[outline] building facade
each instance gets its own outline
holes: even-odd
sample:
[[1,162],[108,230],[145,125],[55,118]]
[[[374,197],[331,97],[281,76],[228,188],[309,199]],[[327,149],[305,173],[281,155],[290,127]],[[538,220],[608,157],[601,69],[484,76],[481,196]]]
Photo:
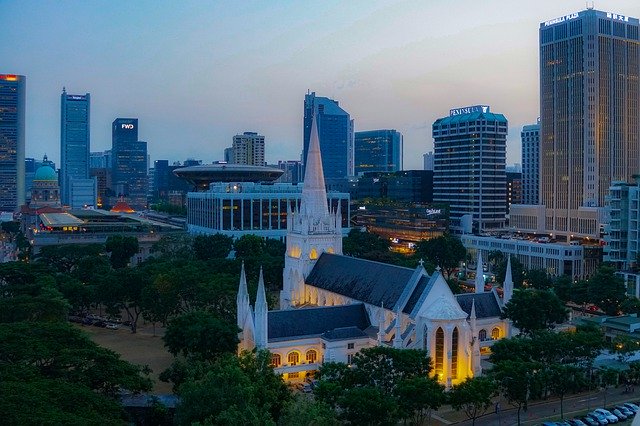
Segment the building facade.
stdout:
[[609,213],[609,220],[605,227],[604,261],[613,263],[617,269],[627,271],[633,269],[637,271],[640,239],[640,227],[639,223],[640,203],[640,176],[635,184],[629,184],[622,182],[613,182],[606,200]]
[[0,74],[0,211],[15,212],[25,201],[25,110],[26,88],[26,77],[21,75],[7,74]]
[[451,228],[459,232],[463,229],[462,217],[466,215],[472,217],[472,225],[475,233],[504,227],[505,221],[506,177],[505,173],[506,157],[506,138],[508,131],[508,122],[504,115],[490,112],[489,106],[478,105],[469,107],[452,109],[449,116],[437,119],[433,125],[434,151],[434,203],[450,205]]
[[[63,204],[71,205],[78,204],[71,197],[71,180],[90,180],[90,94],[80,95],[67,94],[66,90],[63,88],[61,99],[60,150],[61,154],[60,173],[60,181]],[[95,205],[95,200],[87,204]]]
[[[379,263],[342,255],[342,236],[340,230],[340,210],[329,209],[316,127],[313,123],[301,203],[288,217],[283,287],[280,296],[280,310],[270,311],[266,299],[264,279],[261,272],[255,306],[250,306],[246,278],[243,266],[237,299],[237,325],[241,329],[239,349],[250,350],[256,347],[267,349],[272,353],[272,366],[289,381],[301,380],[316,371],[323,362],[335,361],[351,364],[356,353],[365,347],[388,346],[400,349],[425,349],[434,361],[434,376],[441,383],[449,387],[481,373],[481,346],[494,343],[487,338],[489,329],[493,342],[510,334],[509,322],[500,318],[501,302],[496,292],[484,292],[484,283],[472,294],[454,296],[439,270],[429,276],[420,262],[415,269]],[[505,295],[511,294],[512,282],[505,281]]]
[[265,164],[265,137],[254,132],[245,132],[242,134],[234,135],[232,148],[233,152],[233,158],[232,163],[237,164],[264,166]]
[[357,184],[350,187],[350,193],[353,199],[380,198],[403,202],[424,203],[431,203],[433,200],[433,171],[425,170],[406,170],[391,173],[373,172],[368,172],[357,178]]
[[354,143],[354,167],[356,175],[367,172],[394,172],[403,170],[403,138],[401,133],[395,130],[373,130],[369,131],[355,132]]
[[522,156],[522,204],[534,205],[539,204],[540,170],[540,124],[538,120],[538,123],[524,126],[521,132]]
[[433,171],[434,169],[434,153],[432,152],[428,152],[424,154],[423,155],[423,170]]
[[[605,198],[613,181],[628,181],[638,172],[640,161],[640,66],[639,20],[628,16],[589,9],[540,23],[540,91],[541,95],[540,116],[541,175],[540,202],[546,207],[545,225],[549,233],[564,235],[571,234],[599,238],[604,215],[598,213],[605,205]],[[591,214],[581,213],[591,210]]]
[[284,171],[283,175],[278,179],[278,182],[289,183],[296,184],[303,181],[302,171],[303,169],[302,162],[298,160],[279,160],[277,166],[280,169]]
[[304,114],[303,129],[304,141],[302,157],[306,162],[311,132],[311,126],[315,116],[318,128],[325,180],[330,188],[343,184],[349,177],[354,175],[354,124],[350,117],[349,113],[339,106],[338,101],[323,97],[316,96],[315,91],[306,95],[304,101]]
[[506,210],[507,216],[510,212],[511,206],[513,204],[522,204],[523,192],[522,173],[517,171],[506,171]]
[[126,118],[117,118],[112,125],[112,191],[119,197],[123,196],[132,207],[137,210],[147,208],[147,188],[148,184],[147,175],[147,143],[138,139],[138,119]]

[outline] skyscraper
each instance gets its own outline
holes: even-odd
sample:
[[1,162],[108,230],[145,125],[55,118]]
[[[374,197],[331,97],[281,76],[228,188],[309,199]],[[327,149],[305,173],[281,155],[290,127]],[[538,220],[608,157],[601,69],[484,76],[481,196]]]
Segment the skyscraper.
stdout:
[[[72,188],[72,181],[90,179],[90,94],[80,95],[67,94],[64,88],[61,97],[61,123],[60,127],[61,133],[61,153],[60,176],[62,204],[73,205],[71,198]],[[86,183],[82,186],[90,186]]]
[[232,147],[233,159],[232,163],[237,164],[241,164],[261,166],[265,166],[265,137],[254,132],[244,132],[244,133],[233,136],[233,143]]
[[522,156],[522,204],[534,205],[539,203],[539,196],[540,174],[539,168],[540,164],[540,124],[538,120],[538,124],[525,125],[521,132]]
[[144,209],[147,204],[147,189],[148,185],[147,174],[147,143],[138,140],[138,119],[128,118],[117,118],[112,125],[112,188],[117,196],[124,196],[133,209]]
[[7,74],[0,74],[0,211],[16,211],[25,201],[25,103],[26,77],[21,75]]
[[302,158],[306,161],[311,133],[311,125],[315,114],[319,134],[320,150],[322,154],[322,165],[324,172],[325,181],[329,187],[342,184],[350,176],[354,176],[354,126],[349,113],[340,107],[337,101],[324,97],[318,97],[313,92],[305,95],[304,106],[304,141]]
[[541,178],[540,199],[545,208],[545,227],[548,232],[561,235],[599,236],[604,217],[605,197],[613,181],[630,181],[640,170],[640,61],[639,20],[628,16],[589,9],[540,23],[540,56]]
[[434,187],[433,202],[448,204],[450,209],[451,226],[454,230],[468,232],[464,216],[472,218],[473,231],[479,232],[503,227],[505,222],[506,176],[505,172],[506,154],[506,138],[508,131],[508,122],[504,115],[490,112],[489,106],[479,105],[452,109],[448,117],[439,118],[433,124],[434,152]]
[[355,174],[370,172],[393,172],[402,170],[403,166],[403,138],[401,133],[395,130],[374,130],[368,131],[356,132],[354,140],[354,164]]

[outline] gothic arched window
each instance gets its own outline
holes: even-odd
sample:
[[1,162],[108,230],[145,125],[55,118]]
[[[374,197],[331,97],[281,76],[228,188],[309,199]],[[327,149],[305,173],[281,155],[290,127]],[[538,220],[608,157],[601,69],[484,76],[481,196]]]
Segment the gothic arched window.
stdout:
[[315,363],[317,360],[317,351],[312,349],[306,352],[306,359],[307,363]]
[[288,364],[292,366],[298,365],[300,361],[300,355],[298,352],[294,351],[288,354],[287,359]]
[[451,352],[452,356],[451,367],[451,377],[456,380],[457,376],[458,352],[458,346],[459,334],[457,326],[453,331],[452,336],[452,343]]
[[480,341],[484,341],[487,340],[487,331],[485,329],[481,329],[478,334],[478,337]]
[[272,354],[271,359],[271,365],[274,367],[279,367],[281,364],[281,358],[280,354]]
[[498,340],[500,337],[500,330],[498,327],[494,327],[496,328],[493,328],[491,334],[491,338],[494,340]]
[[428,329],[426,325],[425,325],[423,329],[423,350],[427,351],[429,349],[428,346]]
[[439,380],[441,379],[443,374],[444,358],[444,350],[445,352],[444,344],[444,332],[442,328],[438,328],[436,332],[435,341],[435,373]]

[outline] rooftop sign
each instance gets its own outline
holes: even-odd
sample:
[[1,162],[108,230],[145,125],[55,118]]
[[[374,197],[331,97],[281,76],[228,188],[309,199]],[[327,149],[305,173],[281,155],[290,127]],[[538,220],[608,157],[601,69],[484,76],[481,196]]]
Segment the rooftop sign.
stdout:
[[473,105],[475,106],[470,106],[458,108],[451,109],[450,112],[450,116],[454,116],[457,115],[474,113],[476,112],[485,113],[489,112],[490,108],[489,106],[485,105]]
[[553,25],[559,23],[571,20],[579,17],[579,13],[573,13],[563,16],[547,21],[543,22],[545,27]]
[[625,22],[629,22],[629,16],[628,16],[607,12],[606,14],[607,18],[614,19],[612,20],[617,20]]

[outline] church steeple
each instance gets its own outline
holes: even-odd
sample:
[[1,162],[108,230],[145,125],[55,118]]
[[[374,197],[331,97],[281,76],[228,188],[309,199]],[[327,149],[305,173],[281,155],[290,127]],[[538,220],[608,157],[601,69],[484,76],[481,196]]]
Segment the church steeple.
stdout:
[[511,261],[511,257],[509,254],[508,260],[503,287],[503,305],[509,302],[513,294],[513,283],[512,274]]
[[484,284],[485,286],[483,274],[484,273],[483,266],[482,255],[480,250],[478,250],[477,265],[476,269],[475,288],[475,293],[484,293]]
[[265,287],[262,267],[261,266],[260,271],[257,294],[255,308],[255,316],[256,346],[259,348],[266,348],[268,340],[268,305],[266,299]]
[[327,196],[324,178],[316,117],[313,117],[309,144],[305,167],[305,172],[301,203],[306,212],[321,216],[328,214],[328,209]]

